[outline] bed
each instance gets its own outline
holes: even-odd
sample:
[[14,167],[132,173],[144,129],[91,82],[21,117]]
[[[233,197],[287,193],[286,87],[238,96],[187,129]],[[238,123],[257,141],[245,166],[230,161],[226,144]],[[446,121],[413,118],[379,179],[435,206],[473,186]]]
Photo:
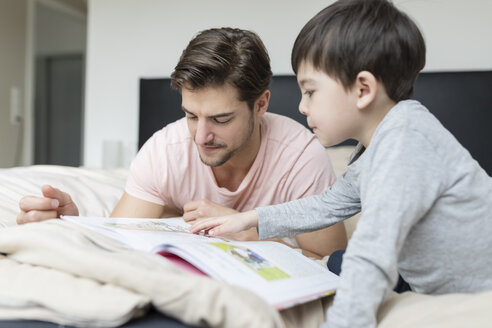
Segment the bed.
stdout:
[[[415,97],[427,106],[470,152],[488,173],[492,175],[492,94],[487,90],[492,83],[492,71],[480,72],[421,73],[415,88]],[[39,194],[41,185],[49,183],[70,193],[78,205],[81,215],[98,216],[107,216],[122,194],[128,170],[107,170],[83,167],[78,168],[46,165],[0,169],[0,229],[16,226],[15,220],[18,210],[18,200],[26,194]],[[458,326],[473,324],[478,327],[487,326],[492,318],[488,311],[492,303],[492,293],[484,293],[476,296],[453,294],[438,298],[410,293],[395,295],[380,309],[380,327],[445,326]],[[157,130],[182,116],[179,94],[169,88],[169,79],[141,79],[140,84],[140,114],[139,147]],[[290,116],[305,125],[305,118],[298,113],[297,106],[300,96],[294,76],[275,76],[273,81],[270,111]],[[283,326],[315,326],[324,319],[324,304],[316,303],[282,314]],[[162,314],[151,309],[146,316],[128,321],[124,327],[188,327],[192,324]],[[355,142],[350,141],[328,150],[338,175],[343,171]],[[33,320],[6,320],[14,318],[4,317],[0,322],[0,327],[56,327],[57,324]],[[349,238],[356,225],[357,218],[352,218],[346,224]],[[402,317],[413,319],[405,322]]]

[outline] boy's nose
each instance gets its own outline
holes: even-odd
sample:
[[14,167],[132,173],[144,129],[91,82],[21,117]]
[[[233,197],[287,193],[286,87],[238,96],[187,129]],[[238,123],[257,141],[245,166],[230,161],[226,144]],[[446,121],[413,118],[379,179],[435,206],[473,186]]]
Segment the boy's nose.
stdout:
[[299,104],[299,112],[304,115],[307,116],[307,111],[305,105],[304,107],[302,100]]

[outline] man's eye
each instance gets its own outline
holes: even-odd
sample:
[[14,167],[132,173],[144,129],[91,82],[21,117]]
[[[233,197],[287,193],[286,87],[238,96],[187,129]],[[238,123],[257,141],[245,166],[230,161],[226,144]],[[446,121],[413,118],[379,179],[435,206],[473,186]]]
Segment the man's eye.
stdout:
[[198,118],[195,116],[186,116],[188,120],[195,120]]
[[233,119],[231,118],[215,118],[213,119],[215,123],[221,124],[225,124],[231,121]]

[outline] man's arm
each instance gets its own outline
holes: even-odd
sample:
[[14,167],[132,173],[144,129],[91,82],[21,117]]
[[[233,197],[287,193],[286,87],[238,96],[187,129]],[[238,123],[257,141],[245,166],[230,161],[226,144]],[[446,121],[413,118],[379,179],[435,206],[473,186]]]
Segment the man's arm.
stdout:
[[300,248],[302,249],[306,256],[315,257],[323,257],[332,254],[334,251],[347,248],[347,239],[345,227],[343,221],[327,228],[309,233],[300,234],[295,236]]
[[125,192],[115,207],[110,216],[113,217],[122,217],[145,218],[175,217],[183,215],[178,210],[170,207],[146,201],[132,196]]

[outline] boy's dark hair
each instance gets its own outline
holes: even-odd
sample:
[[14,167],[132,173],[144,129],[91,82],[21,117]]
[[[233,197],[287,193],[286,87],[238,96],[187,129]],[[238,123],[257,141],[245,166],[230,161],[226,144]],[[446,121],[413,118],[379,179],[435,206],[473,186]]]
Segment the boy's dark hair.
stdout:
[[353,85],[358,73],[365,70],[370,72],[383,84],[390,99],[397,102],[412,97],[413,87],[418,74],[425,64],[425,42],[416,24],[405,14],[400,11],[390,2],[386,0],[339,0],[321,11],[310,20],[303,28],[296,39],[293,49],[291,58],[293,70],[297,73],[300,63],[305,61],[337,80],[347,89]]
[[184,87],[193,90],[209,87],[218,87],[228,83],[237,89],[240,101],[245,101],[252,110],[254,103],[263,92],[269,88],[272,78],[269,56],[264,45],[259,37],[254,33],[250,31],[232,28],[213,28],[201,32],[194,38],[190,42],[183,52],[177,65],[171,76],[171,87],[179,91]]

